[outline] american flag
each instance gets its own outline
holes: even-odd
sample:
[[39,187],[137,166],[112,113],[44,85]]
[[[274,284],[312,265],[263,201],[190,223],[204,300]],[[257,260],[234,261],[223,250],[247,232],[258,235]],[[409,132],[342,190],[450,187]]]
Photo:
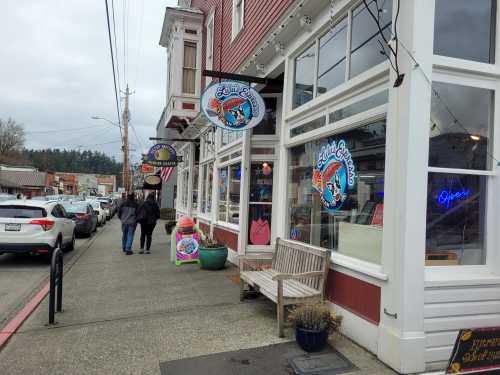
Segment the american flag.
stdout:
[[174,169],[174,167],[164,167],[160,168],[160,176],[163,182],[167,182],[172,173]]

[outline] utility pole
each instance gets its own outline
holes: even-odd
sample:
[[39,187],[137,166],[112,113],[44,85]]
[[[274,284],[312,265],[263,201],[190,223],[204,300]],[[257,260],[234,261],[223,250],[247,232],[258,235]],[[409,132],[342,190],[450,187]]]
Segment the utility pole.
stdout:
[[123,143],[122,147],[123,153],[123,174],[122,172],[124,188],[126,192],[130,194],[130,187],[129,164],[129,149],[128,134],[129,112],[129,100],[130,92],[127,84],[125,95],[125,105],[122,116],[123,118]]

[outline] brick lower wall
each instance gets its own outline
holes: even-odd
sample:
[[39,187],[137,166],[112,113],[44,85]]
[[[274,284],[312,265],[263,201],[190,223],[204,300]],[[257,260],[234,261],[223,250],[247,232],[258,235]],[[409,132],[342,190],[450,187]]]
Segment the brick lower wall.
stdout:
[[332,302],[340,306],[362,318],[374,324],[378,325],[380,321],[380,311],[381,289],[377,286],[340,272],[330,269],[327,280],[326,293],[328,299]]

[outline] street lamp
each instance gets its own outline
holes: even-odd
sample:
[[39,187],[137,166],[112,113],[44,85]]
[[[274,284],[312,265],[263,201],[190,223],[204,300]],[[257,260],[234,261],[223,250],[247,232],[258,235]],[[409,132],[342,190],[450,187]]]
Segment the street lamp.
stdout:
[[122,129],[122,127],[121,125],[114,122],[110,120],[103,117],[97,116],[91,116],[91,119],[96,120],[103,120],[109,123]]

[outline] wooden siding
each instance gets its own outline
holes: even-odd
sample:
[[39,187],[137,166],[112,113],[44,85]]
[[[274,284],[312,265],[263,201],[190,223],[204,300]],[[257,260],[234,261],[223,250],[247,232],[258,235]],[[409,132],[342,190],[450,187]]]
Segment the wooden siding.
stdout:
[[380,308],[381,292],[380,287],[374,285],[337,271],[330,270],[327,281],[326,290],[326,294],[329,300],[358,316],[374,324],[378,325],[380,321]]
[[426,335],[426,348],[425,357],[427,370],[444,369],[448,360],[458,333],[459,329],[496,326],[500,326],[500,285],[489,285],[446,287],[426,287],[424,296],[425,300],[424,313],[424,328]]
[[238,234],[227,230],[220,227],[215,226],[214,229],[214,238],[219,242],[224,244],[229,248],[235,251],[239,250],[238,249]]
[[[275,0],[271,1],[263,0],[245,0],[244,19],[244,27],[232,42],[231,40],[232,26],[232,0],[192,0],[192,7],[202,10],[205,15],[205,22],[211,9],[215,9],[214,24],[213,65],[213,70],[221,70],[227,72],[235,72],[244,61],[263,38],[294,2],[294,0]],[[202,56],[202,66],[205,70],[206,42],[206,29],[204,25],[203,47]],[[221,35],[221,20],[223,21],[222,28],[222,56],[220,55]],[[224,1],[224,14],[222,18],[222,4]],[[204,86],[204,79],[202,83]]]

